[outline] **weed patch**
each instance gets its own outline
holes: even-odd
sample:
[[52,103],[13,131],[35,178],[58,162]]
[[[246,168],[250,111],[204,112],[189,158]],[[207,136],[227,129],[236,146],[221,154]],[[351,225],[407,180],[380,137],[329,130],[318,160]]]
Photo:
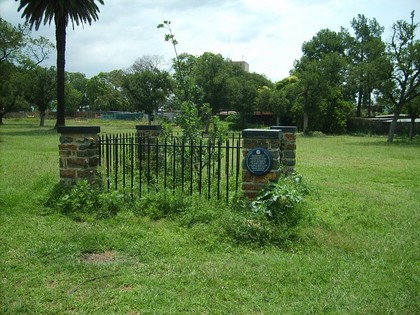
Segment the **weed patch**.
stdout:
[[71,218],[76,221],[91,221],[109,218],[114,216],[119,212],[125,208],[125,198],[124,194],[117,191],[105,192],[98,187],[90,185],[87,181],[79,181],[77,184],[70,188],[61,187],[58,185],[53,189],[50,196],[46,202],[46,205]]
[[231,217],[230,225],[226,227],[229,234],[236,242],[261,246],[274,245],[283,247],[289,245],[294,240],[298,239],[300,228],[309,217],[308,207],[304,202],[304,197],[309,191],[307,185],[303,183],[303,176],[295,174],[294,175],[280,178],[278,182],[269,185],[259,193],[254,201],[250,202],[242,198],[237,200],[234,206],[234,211]]
[[283,246],[298,238],[300,227],[309,217],[309,212],[303,198],[309,191],[308,186],[304,184],[302,175],[293,174],[293,176],[283,177],[276,183],[269,185],[266,189],[262,190],[253,202],[248,201],[244,196],[238,194],[231,205],[208,200],[198,195],[189,196],[180,192],[170,192],[166,191],[149,193],[138,200],[135,205],[134,211],[139,215],[147,216],[154,220],[165,218],[171,218],[181,226],[187,228],[194,228],[195,234],[200,234],[199,229],[205,230],[209,239],[214,235],[218,237],[222,236],[226,239],[230,239],[237,244],[257,246],[266,246],[270,245]]
[[151,191],[145,194],[140,198],[135,201],[134,208],[134,212],[138,215],[149,216],[151,219],[156,220],[164,218],[173,216],[181,213],[191,206],[191,199],[183,193],[178,191]]

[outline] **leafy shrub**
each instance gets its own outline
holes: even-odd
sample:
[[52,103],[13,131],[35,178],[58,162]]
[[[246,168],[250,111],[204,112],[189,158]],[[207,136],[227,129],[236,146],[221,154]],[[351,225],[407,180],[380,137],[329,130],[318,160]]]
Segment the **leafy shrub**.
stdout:
[[149,216],[150,218],[155,220],[175,215],[180,213],[184,211],[190,204],[190,199],[185,196],[182,192],[176,191],[157,191],[159,192],[154,191],[146,194],[141,197],[136,203],[134,208],[136,213],[140,215]]
[[227,210],[224,203],[221,207],[220,201],[214,200],[206,200],[204,203],[202,197],[198,195],[194,195],[188,197],[191,201],[187,208],[183,211],[179,217],[179,221],[182,226],[187,227],[191,227],[195,225],[211,224],[221,218],[223,212]]
[[152,219],[156,220],[164,218],[170,218],[177,221],[183,227],[190,228],[199,234],[198,230],[205,230],[209,239],[213,237],[217,239],[221,237],[232,240],[237,243],[258,246],[275,245],[284,246],[297,237],[301,224],[308,216],[308,212],[304,203],[304,195],[308,194],[308,189],[302,180],[302,176],[295,174],[281,178],[278,183],[271,184],[259,193],[255,200],[251,202],[241,195],[237,195],[231,204],[226,204],[222,201],[206,200],[202,196],[196,195],[190,196],[180,191],[152,191],[142,196],[136,203],[134,210],[138,215],[148,216]]
[[234,130],[238,130],[242,129],[242,119],[240,115],[238,114],[231,114],[227,116],[225,120],[228,124],[229,122],[229,129]]
[[[151,190],[133,203],[131,208],[135,214],[149,217],[154,220],[165,218],[171,218],[183,227],[189,228],[201,239],[207,238],[216,240],[223,238],[241,244],[256,246],[274,245],[285,246],[297,237],[301,223],[308,217],[308,212],[304,202],[304,196],[308,193],[308,189],[302,180],[302,176],[296,174],[281,178],[278,182],[270,185],[260,192],[254,201],[248,201],[243,195],[237,195],[229,205],[217,200],[209,201],[198,195],[190,196],[181,191],[159,191]],[[89,221],[106,218],[116,215],[128,202],[122,193],[117,191],[105,192],[84,182],[80,182],[70,189],[59,188],[50,195],[49,206],[78,221]]]
[[70,188],[64,188],[58,187],[52,192],[51,196],[47,202],[47,206],[53,208],[77,221],[89,221],[108,218],[117,214],[124,207],[124,195],[118,191],[106,192],[95,186],[90,185],[87,181],[79,181],[76,185]]
[[293,227],[297,225],[302,218],[303,214],[302,208],[303,197],[308,191],[307,187],[302,182],[302,176],[295,174],[288,177],[284,177],[277,182],[269,185],[257,195],[256,199],[252,202],[251,207],[254,212],[261,212],[265,214],[268,220],[279,226]]
[[230,236],[237,242],[262,246],[271,244],[284,246],[293,239],[297,237],[299,228],[302,222],[309,216],[304,201],[304,197],[308,192],[308,188],[302,181],[302,176],[295,174],[294,175],[282,178],[276,183],[271,184],[259,193],[253,202],[248,202],[245,198],[239,199],[235,202],[231,218],[226,228]]

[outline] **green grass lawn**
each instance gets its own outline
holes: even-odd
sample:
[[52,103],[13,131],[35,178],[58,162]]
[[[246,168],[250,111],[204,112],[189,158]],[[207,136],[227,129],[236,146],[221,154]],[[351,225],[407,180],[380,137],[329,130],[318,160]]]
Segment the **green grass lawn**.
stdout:
[[[297,169],[309,185],[311,193],[306,199],[313,217],[301,233],[301,238],[286,249],[272,247],[258,248],[235,244],[216,235],[214,229],[202,224],[188,228],[171,219],[154,220],[136,215],[131,211],[123,211],[113,218],[94,222],[76,222],[68,217],[49,210],[44,205],[52,188],[58,181],[58,152],[59,136],[52,128],[54,121],[47,121],[47,127],[39,128],[37,120],[6,120],[0,131],[0,314],[420,314],[420,142],[418,138],[411,142],[401,139],[387,145],[385,137],[355,137],[349,136],[297,137]],[[98,121],[88,122],[69,121],[68,125],[88,124],[101,125],[101,131],[106,133],[134,131],[135,122],[120,123]]]

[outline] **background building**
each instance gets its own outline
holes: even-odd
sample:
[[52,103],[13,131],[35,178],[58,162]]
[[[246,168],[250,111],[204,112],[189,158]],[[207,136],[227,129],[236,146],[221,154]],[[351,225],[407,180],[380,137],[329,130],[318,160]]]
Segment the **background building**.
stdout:
[[234,63],[240,65],[243,69],[244,71],[249,72],[249,64],[247,62],[243,61],[231,61]]

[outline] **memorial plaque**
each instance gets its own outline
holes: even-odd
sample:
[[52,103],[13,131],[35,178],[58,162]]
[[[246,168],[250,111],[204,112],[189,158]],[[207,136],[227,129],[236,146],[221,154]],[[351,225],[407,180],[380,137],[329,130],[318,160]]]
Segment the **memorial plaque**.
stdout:
[[267,150],[263,148],[256,148],[249,151],[245,159],[245,163],[246,167],[250,173],[257,176],[261,176],[267,174],[271,169],[273,160],[272,159],[271,153]]

